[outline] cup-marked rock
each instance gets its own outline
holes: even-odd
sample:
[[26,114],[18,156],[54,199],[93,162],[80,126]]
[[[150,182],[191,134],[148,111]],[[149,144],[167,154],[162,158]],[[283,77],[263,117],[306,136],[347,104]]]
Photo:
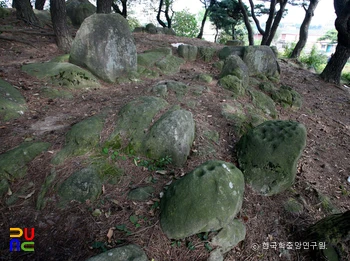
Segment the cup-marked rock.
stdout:
[[161,200],[161,226],[163,231],[169,238],[180,239],[197,233],[213,231],[226,226],[236,215],[240,210],[242,205],[244,188],[244,178],[242,172],[231,163],[220,161],[208,161],[169,186]]
[[127,20],[119,14],[94,14],[85,19],[78,31],[72,45],[70,55],[70,62],[79,66],[85,67],[100,78],[108,82],[114,82],[121,76],[132,71],[136,71],[137,67],[137,60],[136,47]]
[[297,169],[297,163],[306,144],[306,130],[305,126],[299,123],[290,121],[266,121],[242,136],[237,145],[237,153],[239,166],[244,175],[246,182],[252,186],[254,190],[263,195],[270,196],[281,192],[291,187],[294,181]]

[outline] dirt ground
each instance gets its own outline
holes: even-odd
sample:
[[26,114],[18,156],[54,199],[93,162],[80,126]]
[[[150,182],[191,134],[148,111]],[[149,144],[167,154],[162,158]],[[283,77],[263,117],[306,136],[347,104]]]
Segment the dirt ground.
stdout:
[[[49,84],[31,77],[21,71],[22,64],[47,61],[61,54],[56,45],[51,28],[33,29],[12,18],[0,21],[0,27],[11,24],[14,30],[25,30],[33,33],[15,32],[3,32],[1,36],[14,38],[18,41],[0,39],[0,77],[15,86],[24,96],[30,109],[19,119],[7,122],[0,122],[0,154],[27,140],[46,141],[52,144],[48,151],[42,154],[29,164],[27,177],[11,184],[11,191],[16,192],[26,186],[25,195],[11,205],[6,204],[9,194],[0,199],[0,260],[82,260],[114,247],[132,243],[142,247],[150,260],[161,261],[169,260],[180,261],[207,260],[209,253],[206,244],[214,234],[209,233],[209,239],[193,236],[174,243],[162,233],[159,222],[159,210],[157,206],[159,194],[168,182],[183,175],[209,159],[225,160],[236,163],[234,148],[239,137],[235,136],[232,125],[221,115],[221,103],[230,99],[230,93],[217,85],[218,71],[209,64],[199,61],[184,64],[179,73],[169,77],[162,75],[157,79],[147,79],[129,84],[103,84],[100,89],[73,91],[73,99],[45,99],[40,93],[40,88]],[[323,82],[317,75],[298,67],[292,61],[280,60],[281,72],[281,84],[290,86],[303,96],[303,107],[297,111],[278,107],[279,119],[299,121],[307,127],[307,145],[299,162],[296,180],[292,189],[276,196],[268,197],[257,195],[247,185],[242,209],[238,216],[245,224],[247,229],[247,238],[226,255],[226,261],[241,260],[310,260],[308,252],[293,246],[289,251],[277,246],[275,250],[269,243],[275,242],[280,245],[296,241],[297,236],[309,225],[334,212],[344,212],[350,209],[350,184],[347,180],[350,175],[350,99],[349,92],[337,86]],[[53,156],[64,145],[64,135],[71,126],[87,117],[97,114],[107,107],[113,109],[106,121],[101,141],[105,141],[113,129],[117,111],[125,104],[140,95],[150,95],[149,88],[160,80],[176,80],[191,85],[204,85],[195,80],[195,76],[204,71],[214,76],[214,81],[207,86],[211,89],[201,96],[186,96],[180,105],[193,113],[196,124],[196,136],[192,151],[185,166],[180,169],[167,168],[168,174],[163,175],[135,165],[132,158],[117,161],[118,165],[125,170],[117,184],[104,183],[102,196],[95,202],[78,203],[73,201],[67,209],[58,209],[55,188],[48,192],[49,202],[43,210],[36,210],[36,200],[42,184],[54,167],[49,163]],[[221,46],[200,40],[160,35],[139,34],[134,34],[138,52],[179,42],[205,46]],[[35,227],[35,252],[9,252],[9,227]],[[127,200],[126,196],[129,189],[150,184],[157,189],[152,200],[140,203]],[[56,187],[74,171],[84,166],[84,157],[78,157],[65,164],[56,168],[57,178],[54,183]],[[304,205],[304,212],[294,215],[285,211],[284,204],[290,196]],[[214,130],[220,134],[219,142],[210,144],[202,137],[205,129]],[[125,224],[125,230],[114,229],[112,238],[107,237],[108,229]],[[140,227],[136,227],[129,219],[131,215],[138,215]],[[178,103],[174,94],[170,94],[166,101],[172,104]],[[188,105],[188,100],[195,100],[198,105],[194,108]],[[43,131],[39,131],[36,124],[49,127]],[[97,208],[101,211],[101,215],[92,215]]]

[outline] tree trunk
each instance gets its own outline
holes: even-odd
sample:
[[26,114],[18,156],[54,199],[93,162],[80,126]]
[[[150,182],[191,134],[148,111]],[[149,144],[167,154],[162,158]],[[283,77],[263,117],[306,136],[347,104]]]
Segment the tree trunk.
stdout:
[[280,8],[275,17],[266,42],[266,45],[270,46],[274,37],[275,37],[276,32],[281,20],[283,16],[283,14],[285,10],[285,8],[288,2],[288,0],[281,0],[283,1],[279,1]]
[[206,8],[205,11],[201,24],[200,31],[197,37],[198,39],[202,39],[203,37],[204,28],[207,17],[209,12],[209,8]]
[[327,65],[321,74],[321,78],[328,82],[340,84],[341,73],[346,63],[350,56],[350,0],[334,0],[334,4],[337,17],[335,22],[335,26],[338,32],[338,43],[334,54],[329,61]]
[[261,45],[268,45],[267,42],[270,35],[271,29],[272,24],[274,19],[276,4],[277,4],[276,0],[271,0],[270,6],[268,20],[267,18],[265,29],[265,33],[263,35]]
[[239,4],[242,12],[245,25],[248,32],[248,37],[249,45],[254,45],[254,40],[253,31],[250,24],[248,15],[247,11],[244,6],[242,0],[239,0]]
[[43,10],[44,8],[44,7],[46,0],[36,0],[35,3],[35,9],[39,10]]
[[265,34],[265,31],[261,28],[260,23],[255,14],[254,9],[254,7],[255,9],[254,4],[252,0],[249,0],[249,1],[251,8],[251,14],[253,19],[260,34],[263,35]]
[[161,20],[160,15],[162,11],[163,4],[163,0],[160,0],[158,11],[157,16],[157,20],[160,25],[165,28],[166,27],[168,26]]
[[97,0],[97,6],[96,13],[103,13],[107,14],[111,13],[112,0]]
[[59,48],[63,51],[67,53],[71,50],[70,49],[72,42],[72,38],[69,31],[67,24],[66,5],[64,0],[50,0],[50,10],[53,27],[57,40],[57,44]]
[[169,16],[170,3],[166,1],[165,5],[166,5],[165,11],[165,15],[167,22],[167,27],[170,28],[171,28],[172,24],[172,17]]
[[340,84],[341,74],[342,70],[347,62],[350,56],[350,48],[342,45],[339,42],[338,44],[335,52],[332,56],[320,76],[324,81],[333,83],[338,84]]
[[299,58],[301,52],[305,46],[307,41],[308,36],[308,32],[309,26],[314,15],[314,12],[319,2],[319,0],[310,0],[310,3],[307,10],[304,8],[306,13],[302,24],[300,28],[299,36],[299,40],[294,49],[292,53],[290,58]]
[[112,1],[111,5],[113,9],[116,13],[120,14],[125,18],[127,18],[127,0],[121,0],[122,4],[122,10],[120,10],[119,6]]
[[18,19],[22,20],[31,25],[37,26],[41,26],[40,25],[38,18],[35,15],[32,8],[30,1],[31,0],[13,0],[13,4],[12,5],[15,9],[16,7],[16,14]]

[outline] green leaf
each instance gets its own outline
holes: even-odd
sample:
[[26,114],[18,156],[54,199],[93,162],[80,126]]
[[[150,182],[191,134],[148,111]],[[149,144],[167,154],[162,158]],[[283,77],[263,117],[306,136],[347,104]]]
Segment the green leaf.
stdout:
[[135,215],[131,215],[130,218],[129,217],[131,223],[136,224],[137,224],[138,220],[138,217]]
[[136,223],[135,226],[137,228],[141,227],[142,226],[138,223]]
[[121,231],[126,231],[126,225],[124,224],[120,224],[122,225],[117,225],[116,228],[117,229]]
[[108,154],[109,151],[107,147],[104,147],[102,151],[104,154]]
[[209,243],[205,243],[205,245],[204,245],[207,251],[210,252],[211,252],[213,248],[211,247]]

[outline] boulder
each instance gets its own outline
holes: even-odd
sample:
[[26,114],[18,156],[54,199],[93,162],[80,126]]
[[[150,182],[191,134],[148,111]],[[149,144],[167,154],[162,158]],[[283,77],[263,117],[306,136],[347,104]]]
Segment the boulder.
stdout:
[[33,11],[35,15],[38,19],[42,27],[45,27],[47,25],[52,27],[51,15],[49,10],[41,10],[33,9]]
[[240,46],[244,45],[243,41],[239,40],[228,40],[226,43],[227,46]]
[[290,87],[286,86],[281,86],[279,89],[271,91],[271,96],[274,101],[279,103],[286,107],[291,107],[295,109],[297,109],[301,108],[302,102],[302,100],[301,95]]
[[263,195],[270,196],[281,192],[291,187],[294,181],[297,169],[297,163],[306,144],[306,130],[303,124],[290,121],[267,121],[244,134],[237,144],[237,155],[240,168],[244,175],[246,182],[252,186],[254,190]]
[[227,46],[223,48],[218,52],[218,56],[220,60],[225,60],[228,56],[232,55],[236,55],[242,58],[244,53],[245,47],[241,46]]
[[214,231],[226,226],[236,215],[240,210],[242,205],[244,188],[244,179],[240,170],[236,168],[233,164],[221,161],[208,161],[197,168],[180,179],[172,183],[165,192],[161,200],[161,214],[160,221],[163,232],[170,238],[175,239],[181,239],[198,233],[205,232]]
[[98,255],[90,258],[85,261],[148,261],[148,259],[146,255],[142,249],[139,246],[130,244],[125,246],[114,248]]
[[259,109],[265,114],[273,118],[276,118],[278,113],[277,112],[274,101],[267,95],[264,93],[260,91],[258,91],[254,89],[250,89],[249,91],[249,95],[251,96],[254,106]]
[[204,60],[206,62],[210,62],[216,54],[217,50],[215,48],[211,47],[200,46],[199,48],[198,46],[198,58]]
[[250,76],[258,75],[261,74],[266,76],[279,77],[279,66],[275,55],[269,46],[248,46],[244,48],[243,60],[249,69]]
[[198,48],[197,47],[192,45],[187,45],[183,44],[178,47],[178,52],[179,56],[184,58],[185,60],[190,61],[195,61],[197,56],[198,50]]
[[99,176],[98,172],[95,168],[91,166],[80,170],[74,173],[67,179],[61,184],[58,190],[58,194],[62,200],[60,202],[62,206],[64,206],[73,200],[80,201],[78,202],[84,203],[86,200],[95,201],[102,191],[102,182]]
[[44,63],[36,63],[24,65],[22,66],[22,70],[30,75],[47,81],[51,84],[73,89],[78,88],[95,88],[100,86],[97,78],[88,71],[81,68],[75,65],[65,62],[46,62]]
[[7,191],[8,186],[8,181],[13,181],[21,178],[25,176],[27,172],[27,167],[26,165],[30,162],[37,156],[41,153],[46,150],[50,147],[50,143],[40,142],[24,142],[18,146],[0,155],[0,196]]
[[235,98],[245,95],[245,90],[243,82],[237,77],[232,75],[228,75],[226,76],[225,76],[218,81],[219,85],[228,90],[232,91],[234,99]]
[[70,53],[70,62],[79,66],[85,67],[100,78],[108,82],[115,82],[119,76],[120,77],[137,69],[137,58],[136,47],[127,20],[119,14],[94,14],[84,20],[84,21],[77,33],[72,45]]
[[96,7],[87,0],[68,0],[66,4],[66,8],[67,14],[71,21],[74,26],[80,26],[86,18],[90,16],[96,12]]
[[170,110],[161,117],[151,128],[143,144],[144,152],[146,156],[152,159],[159,159],[167,156],[171,157],[173,165],[180,166],[185,163],[190,152],[190,149],[194,140],[195,130],[195,125],[192,114],[191,112],[184,110],[178,110],[172,111]]
[[145,28],[146,32],[150,33],[151,34],[156,34],[157,32],[157,27],[152,23],[150,23],[146,25]]
[[18,118],[22,115],[23,115],[27,108],[26,102],[24,98],[19,91],[10,84],[4,80],[0,79],[0,120],[5,121],[6,121]]
[[102,116],[93,116],[78,123],[72,126],[71,130],[67,132],[65,145],[62,150],[58,152],[52,160],[52,164],[59,164],[63,162],[66,158],[74,156],[82,155],[94,149],[99,143],[100,137],[100,133],[103,128],[104,120]]
[[149,186],[145,187],[136,188],[130,191],[127,196],[129,200],[138,201],[145,201],[149,199],[152,195],[152,192],[153,194],[155,190],[153,187]]

